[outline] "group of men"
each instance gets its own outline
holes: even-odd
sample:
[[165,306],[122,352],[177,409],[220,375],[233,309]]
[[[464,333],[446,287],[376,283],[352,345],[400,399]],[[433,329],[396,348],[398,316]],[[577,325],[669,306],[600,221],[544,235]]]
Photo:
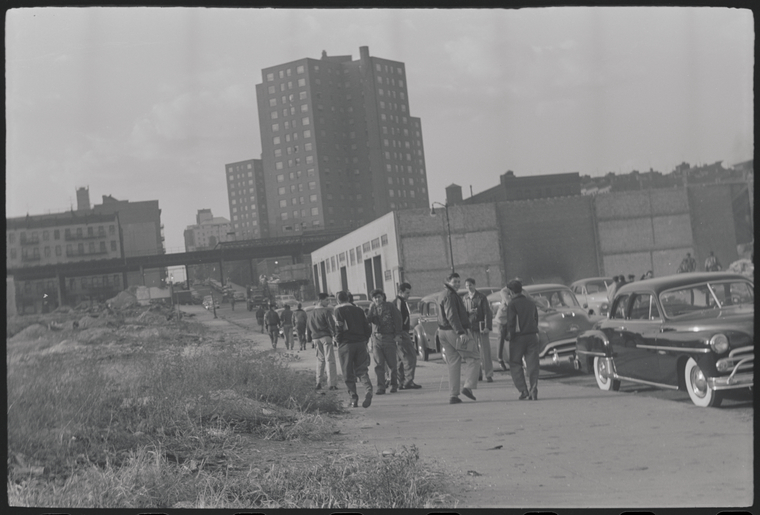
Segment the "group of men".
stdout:
[[[481,360],[487,381],[492,382],[493,371],[488,333],[492,330],[492,319],[489,306],[484,296],[476,290],[474,279],[465,279],[468,294],[461,298],[458,292],[462,280],[457,273],[452,272],[447,278],[442,292],[438,299],[438,336],[445,354],[449,374],[450,404],[461,404],[460,394],[476,401],[474,394],[481,372]],[[520,393],[519,400],[538,400],[539,352],[538,323],[538,311],[534,302],[523,294],[521,281],[514,279],[501,292],[502,304],[496,317],[502,322],[499,359],[503,366],[502,352],[505,341],[509,341],[509,369],[515,386]],[[462,373],[464,376],[464,385],[460,390]],[[525,369],[528,377],[526,382]]]
[[[315,373],[316,389],[338,390],[335,347],[352,408],[359,406],[358,381],[364,385],[363,407],[370,407],[374,395],[422,388],[414,380],[417,361],[417,352],[410,336],[411,312],[407,303],[412,289],[410,283],[401,283],[394,301],[388,301],[384,292],[378,288],[370,293],[372,303],[367,312],[355,305],[350,292],[340,291],[336,296],[337,306],[331,307],[328,295],[320,292],[316,306],[306,315],[300,304],[294,312],[287,305],[279,316],[272,305],[267,312],[261,307],[257,313],[260,327],[267,329],[275,349],[280,328],[285,332],[286,348],[293,348],[290,338],[295,324],[301,351],[309,341],[316,350],[317,364]],[[445,354],[449,374],[450,404],[461,403],[460,394],[472,400],[479,380],[494,381],[489,338],[494,319],[486,296],[477,290],[475,279],[466,279],[467,294],[460,296],[458,292],[461,282],[460,276],[453,272],[447,278],[438,300],[438,336]],[[507,369],[503,359],[503,345],[509,340],[509,369],[521,400],[537,400],[539,338],[538,333],[538,311],[532,300],[523,294],[521,281],[514,279],[501,291],[502,304],[496,316],[502,327],[498,359],[503,369]],[[377,387],[374,391],[370,373],[370,353],[373,359]]]
[[[359,398],[356,382],[364,383],[365,391],[362,407],[370,407],[373,395],[383,395],[389,387],[392,394],[404,389],[418,389],[422,387],[414,382],[416,364],[416,352],[409,336],[410,312],[407,301],[411,292],[411,285],[404,283],[399,286],[399,292],[393,302],[388,302],[383,290],[371,291],[372,303],[367,313],[362,309],[353,304],[353,298],[350,292],[340,291],[336,296],[338,304],[330,310],[328,294],[320,293],[318,303],[308,315],[306,326],[306,340],[313,342],[317,355],[316,380],[316,389],[320,390],[326,385],[328,390],[337,390],[337,370],[335,356],[336,345],[343,377],[350,396],[350,406],[358,407]],[[374,359],[377,388],[373,393],[373,386],[369,375],[370,351]]]
[[[687,273],[696,271],[697,265],[695,258],[691,256],[691,253],[687,253],[679,265],[676,273]],[[709,256],[705,259],[704,267],[705,271],[722,271],[722,266],[718,258],[714,255],[714,251],[711,250]]]

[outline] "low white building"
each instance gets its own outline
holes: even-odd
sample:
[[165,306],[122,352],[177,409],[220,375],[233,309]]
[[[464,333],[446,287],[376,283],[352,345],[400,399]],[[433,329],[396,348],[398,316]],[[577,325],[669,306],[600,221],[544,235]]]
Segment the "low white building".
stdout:
[[369,295],[372,290],[378,288],[383,290],[389,298],[394,298],[398,283],[403,282],[399,258],[399,250],[397,220],[392,211],[383,216],[317,250],[311,254],[313,273],[316,291],[334,294],[342,290]]

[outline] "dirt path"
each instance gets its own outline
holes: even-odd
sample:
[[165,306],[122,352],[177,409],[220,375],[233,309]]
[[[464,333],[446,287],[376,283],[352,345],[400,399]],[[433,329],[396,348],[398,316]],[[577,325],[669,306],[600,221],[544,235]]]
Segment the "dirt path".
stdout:
[[[459,487],[450,493],[460,500],[459,508],[567,508],[602,507],[640,508],[690,506],[695,507],[743,507],[753,503],[753,422],[728,410],[698,408],[685,404],[546,381],[539,383],[541,399],[537,402],[519,401],[508,373],[496,372],[494,383],[479,383],[476,402],[463,398],[464,403],[450,406],[446,366],[439,361],[419,362],[415,381],[424,388],[374,397],[370,409],[351,409],[349,415],[334,419],[340,431],[332,444],[337,448],[382,452],[416,444],[424,460],[445,467]],[[196,319],[221,330],[236,332],[265,348],[269,346],[268,336],[247,329],[254,326],[253,314],[219,313],[219,319],[201,309]],[[296,354],[291,368],[314,371],[316,359],[312,349]]]

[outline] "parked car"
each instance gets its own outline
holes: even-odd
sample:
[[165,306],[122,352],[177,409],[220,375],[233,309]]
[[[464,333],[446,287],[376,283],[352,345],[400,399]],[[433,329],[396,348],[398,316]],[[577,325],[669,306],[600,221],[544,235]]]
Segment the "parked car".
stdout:
[[[553,364],[557,364],[560,359],[568,358],[575,364],[575,357],[576,341],[579,334],[591,328],[593,324],[586,311],[580,304],[570,288],[560,284],[523,285],[523,292],[537,304],[539,319],[539,359],[550,358]],[[496,360],[500,330],[498,323],[495,319],[491,337],[492,355]],[[497,292],[487,296],[494,316],[501,304],[501,295]],[[505,361],[507,361],[508,349],[505,345]]]
[[600,390],[618,390],[623,380],[664,388],[686,391],[694,404],[701,407],[720,406],[725,390],[753,387],[754,333],[754,283],[743,275],[725,272],[685,273],[629,283],[617,290],[612,303],[609,318],[600,321],[578,338],[577,351],[580,366],[592,368]]
[[241,301],[245,301],[246,299],[245,292],[237,290],[232,293],[233,297],[236,302]]
[[614,280],[610,277],[592,277],[583,279],[573,282],[570,286],[578,300],[585,309],[588,309],[589,315],[607,315],[609,306],[607,294],[607,288]]
[[[430,353],[442,353],[442,348],[436,334],[438,326],[437,322],[438,310],[438,298],[443,290],[427,295],[414,302],[411,296],[408,302],[411,310],[414,303],[418,304],[411,315],[411,336],[419,355],[424,361],[428,361]],[[485,287],[477,289],[489,298],[493,294],[497,295],[501,288],[497,287]],[[464,296],[468,293],[468,289],[461,289],[457,291],[460,296]]]

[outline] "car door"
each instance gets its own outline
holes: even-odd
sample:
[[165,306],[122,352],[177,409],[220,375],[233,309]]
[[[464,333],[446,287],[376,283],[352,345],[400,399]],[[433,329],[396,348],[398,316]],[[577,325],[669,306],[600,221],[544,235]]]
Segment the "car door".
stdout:
[[638,346],[642,342],[635,332],[640,329],[640,320],[630,320],[632,298],[630,293],[617,296],[614,300],[610,317],[603,326],[610,344],[616,372],[623,377],[651,381],[652,371],[656,370],[657,364],[656,353]]
[[629,304],[629,309],[624,332],[627,343],[631,348],[627,350],[628,357],[626,367],[628,373],[624,374],[618,369],[619,374],[633,378],[652,382],[661,383],[662,379],[660,364],[660,357],[663,352],[658,349],[657,341],[661,328],[661,321],[653,295],[649,292],[633,292]]

